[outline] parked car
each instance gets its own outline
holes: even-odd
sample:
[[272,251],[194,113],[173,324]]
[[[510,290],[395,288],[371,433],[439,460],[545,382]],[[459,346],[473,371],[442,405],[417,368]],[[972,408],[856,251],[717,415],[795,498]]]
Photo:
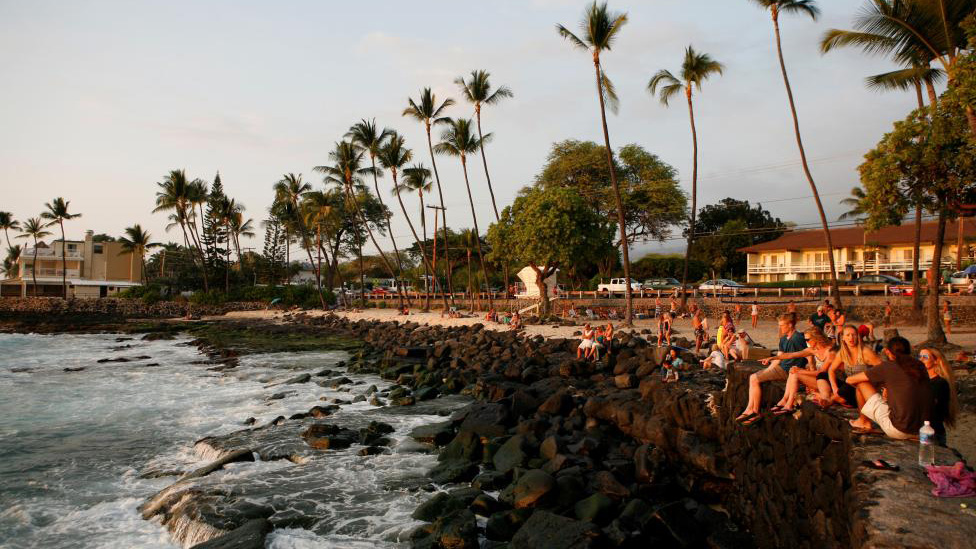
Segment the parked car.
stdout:
[[370,294],[376,296],[380,296],[392,294],[397,293],[393,289],[386,287],[378,286],[373,288],[370,292]]
[[858,293],[879,292],[883,292],[886,286],[893,295],[912,295],[913,291],[911,283],[891,275],[879,274],[874,274],[870,275],[864,275],[848,282],[851,285],[858,286]]
[[682,288],[681,282],[674,278],[668,277],[663,278],[656,278],[645,280],[642,285],[643,290],[672,290],[676,288]]
[[[599,292],[607,295],[614,294],[625,294],[628,283],[628,279],[622,278],[612,278],[609,283],[602,283],[598,285],[597,290]],[[641,289],[641,284],[630,278],[629,283],[632,292],[639,292]]]
[[707,292],[734,293],[739,290],[746,288],[746,286],[730,279],[711,279],[701,284],[698,289]]
[[969,281],[976,278],[976,272],[971,273],[964,270],[965,271],[958,271],[952,274],[951,276],[950,283],[957,285],[968,285]]

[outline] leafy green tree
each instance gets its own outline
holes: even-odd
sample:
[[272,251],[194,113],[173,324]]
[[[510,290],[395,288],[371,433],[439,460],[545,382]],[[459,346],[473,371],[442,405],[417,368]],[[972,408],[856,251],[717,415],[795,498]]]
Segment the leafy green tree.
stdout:
[[222,215],[226,209],[226,202],[228,198],[224,192],[219,172],[217,172],[208,193],[206,214],[203,221],[202,240],[209,267],[213,269],[222,268],[226,270],[228,265],[218,265],[223,259],[229,246],[228,237],[225,224]]
[[51,235],[46,229],[47,225],[39,218],[30,218],[23,223],[21,230],[21,234],[17,237],[26,239],[32,238],[34,242],[33,251],[33,258],[31,266],[31,270],[34,296],[37,296],[37,281],[36,277],[37,263],[38,240]]
[[[654,254],[648,254],[633,263],[634,276],[639,280],[644,280],[650,278],[660,278],[669,277],[678,279],[683,275],[686,259],[685,255],[677,256],[665,256]],[[708,273],[709,266],[697,259],[687,260],[688,266],[688,280],[699,281]]]
[[784,233],[787,227],[779,218],[775,218],[759,204],[752,205],[748,202],[726,197],[717,204],[707,205],[700,210],[694,230],[699,244],[694,250],[692,258],[701,261],[719,274],[730,272],[734,276],[744,275],[746,271],[746,255],[737,250],[741,248],[776,239]]
[[773,24],[777,54],[785,88],[787,93],[796,141],[804,174],[810,186],[821,222],[830,268],[830,277],[832,292],[839,308],[842,304],[842,300],[839,290],[832,238],[825,213],[816,184],[810,171],[801,135],[799,122],[792,90],[783,55],[779,23],[779,15],[784,14],[793,14],[806,15],[815,21],[821,12],[813,0],[750,0],[763,9],[768,10]]
[[976,179],[976,147],[962,112],[964,107],[950,101],[940,101],[933,116],[928,116],[926,110],[916,110],[903,121],[897,122],[894,127],[865,158],[859,170],[867,198],[868,228],[875,228],[899,223],[913,205],[913,200],[924,199],[930,200],[938,214],[938,219],[927,299],[926,319],[928,344],[938,345],[945,343],[946,339],[940,320],[939,303],[939,282],[947,219],[955,214],[951,204],[952,198],[973,192]]
[[[422,89],[419,100],[408,99],[408,106],[401,115],[413,118],[418,121],[423,122],[427,136],[428,146],[434,177],[438,192],[443,231],[444,247],[446,256],[450,256],[450,249],[447,232],[446,210],[433,147],[431,131],[432,127],[448,123],[449,119],[444,114],[446,109],[454,104],[454,100],[449,98],[438,104],[436,96],[429,87]],[[450,270],[447,274],[448,290],[452,296],[453,302],[453,290]],[[436,256],[436,238],[435,240],[434,258]],[[448,269],[450,268],[450,262],[446,262]],[[437,279],[435,271],[433,278]],[[436,259],[433,264],[436,268]]]
[[262,222],[265,229],[264,243],[262,256],[264,262],[267,267],[267,280],[268,284],[273,286],[280,282],[279,270],[283,268],[285,259],[284,254],[284,231],[281,223],[277,217],[273,215]]
[[9,278],[16,278],[20,276],[20,272],[19,263],[23,249],[21,245],[12,245],[7,248],[7,252],[2,265],[4,274]]
[[487,240],[491,249],[490,260],[508,257],[516,264],[530,266],[536,274],[536,282],[541,296],[539,311],[541,319],[550,315],[549,293],[543,281],[559,269],[581,262],[596,261],[599,250],[612,246],[614,227],[588,205],[584,197],[570,189],[530,187],[522,190],[512,205],[503,210],[500,221],[489,228]]
[[[616,207],[625,278],[630,279],[630,266],[628,240],[626,232],[626,215],[617,178],[610,142],[606,116],[606,107],[608,102],[612,111],[617,112],[618,99],[613,85],[603,70],[600,59],[602,52],[610,50],[620,30],[628,20],[626,14],[609,12],[606,2],[600,4],[594,1],[587,9],[580,24],[582,39],[562,25],[556,25],[560,35],[576,47],[591,54],[594,66],[602,126],[606,150],[607,163],[609,167],[611,184]],[[631,285],[626,284],[626,312],[624,325],[633,325],[633,299]]]
[[[662,69],[652,77],[648,84],[648,91],[653,95],[657,93],[660,86],[660,100],[667,107],[670,99],[683,91],[686,97],[689,113],[693,146],[692,185],[690,219],[689,226],[694,228],[697,208],[698,145],[692,95],[695,87],[700,91],[702,82],[714,74],[722,74],[725,66],[711,58],[708,54],[696,52],[691,45],[686,50],[680,73],[677,77],[667,70]],[[687,237],[687,246],[685,256],[685,265],[681,276],[682,284],[688,283],[688,263],[694,242],[694,231],[689,231]],[[682,307],[686,303],[687,294],[682,292]]]
[[[474,153],[481,149],[486,139],[490,140],[492,136],[490,133],[481,137],[475,137],[471,127],[471,121],[467,119],[452,119],[441,135],[441,141],[435,146],[435,152],[459,158],[462,166],[475,232],[480,235],[467,169],[467,155]],[[480,237],[476,240],[479,261],[485,281],[489,280],[486,266],[480,243]],[[488,294],[489,308],[494,308],[493,298],[490,291]]]
[[56,224],[60,227],[61,232],[62,256],[62,271],[63,293],[64,300],[68,298],[66,279],[66,246],[64,226],[64,221],[73,219],[81,216],[81,214],[73,214],[69,212],[70,201],[66,201],[61,197],[56,197],[53,201],[45,204],[46,211],[41,213],[41,218],[48,220],[49,227]]

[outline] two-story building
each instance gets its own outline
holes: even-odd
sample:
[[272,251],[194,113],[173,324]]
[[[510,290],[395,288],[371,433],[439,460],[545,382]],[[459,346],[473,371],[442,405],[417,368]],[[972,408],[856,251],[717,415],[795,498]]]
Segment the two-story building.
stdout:
[[[93,242],[93,231],[87,231],[84,240],[78,241],[68,240],[63,243],[59,240],[49,243],[37,242],[35,266],[35,247],[25,248],[20,256],[18,277],[0,281],[0,296],[40,296],[57,297],[62,296],[62,274],[66,274],[69,297],[94,298],[111,296],[127,288],[140,285],[142,278],[142,259],[135,254],[124,252],[120,242]],[[36,269],[36,293],[34,286]]]
[[[850,227],[831,229],[835,265],[839,279],[847,280],[865,274],[889,274],[911,281],[913,261],[915,226],[912,222],[897,226],[890,226],[874,231],[867,231],[861,227]],[[751,283],[819,279],[829,279],[830,264],[822,230],[789,231],[775,240],[739,249],[747,255],[747,281]],[[937,222],[926,222],[921,225],[919,268],[923,272],[931,267],[937,230]],[[952,268],[956,261],[958,236],[960,227],[956,222],[947,222],[942,261],[944,268]],[[976,235],[976,218],[963,219],[962,232],[964,239],[963,258],[972,258],[974,251],[973,239]]]

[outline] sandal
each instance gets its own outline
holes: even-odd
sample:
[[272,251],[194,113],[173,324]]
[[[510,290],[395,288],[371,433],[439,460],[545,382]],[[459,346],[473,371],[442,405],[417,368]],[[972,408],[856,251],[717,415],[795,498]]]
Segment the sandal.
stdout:
[[862,465],[866,466],[873,469],[887,471],[900,471],[900,466],[893,465],[882,459],[878,459],[872,461],[866,460],[862,461]]
[[739,423],[744,423],[742,422],[747,421],[759,415],[759,414],[755,413],[751,413],[749,414],[743,414],[735,418],[735,421]]
[[772,412],[774,413],[773,414],[778,416],[795,413],[795,409],[791,408],[782,407]]
[[754,426],[760,422],[763,418],[763,416],[759,414],[755,414],[754,416],[740,422],[740,426],[741,425],[745,427],[750,427]]

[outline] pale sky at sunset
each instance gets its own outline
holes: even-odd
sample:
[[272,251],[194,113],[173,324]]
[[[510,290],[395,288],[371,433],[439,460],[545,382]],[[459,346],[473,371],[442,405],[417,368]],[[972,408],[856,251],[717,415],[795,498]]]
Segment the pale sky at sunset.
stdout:
[[[272,197],[271,186],[285,172],[297,172],[320,188],[321,180],[311,167],[328,162],[327,152],[353,122],[368,116],[403,133],[419,159],[429,164],[422,126],[399,113],[422,86],[432,86],[439,97],[460,99],[452,80],[476,68],[491,71],[493,84],[510,86],[516,97],[483,111],[483,127],[496,135],[486,151],[501,208],[510,203],[518,189],[533,180],[553,142],[569,138],[601,141],[591,59],[556,35],[557,22],[575,29],[586,2],[580,0],[404,1],[98,1],[0,0],[0,208],[22,219],[39,214],[45,201],[63,195],[83,217],[67,225],[76,238],[86,229],[117,235],[134,222],[149,228],[155,240],[179,241],[178,232],[164,233],[165,214],[151,214],[157,182],[171,169],[185,168],[189,176],[210,180],[219,169],[227,193],[247,206],[247,216],[262,220]],[[728,196],[761,202],[777,216],[802,224],[817,221],[812,199],[786,200],[811,194],[800,169],[768,15],[746,0],[611,0],[610,7],[631,16],[614,49],[602,58],[621,99],[620,113],[609,118],[612,144],[638,143],[679,169],[686,190],[690,184],[691,149],[686,107],[679,101],[666,110],[644,90],[651,75],[662,67],[676,72],[689,42],[726,65],[725,75],[707,82],[695,101],[701,153],[700,206]],[[830,27],[849,28],[861,0],[820,0],[821,20],[788,16],[781,22],[785,50],[808,152],[831,221],[844,210],[837,203],[856,183],[860,157],[915,105],[914,93],[877,94],[864,88],[863,77],[894,68],[889,62],[844,49],[822,57],[818,50],[819,37]],[[471,226],[459,161],[438,157],[451,228]],[[482,231],[493,217],[483,172],[471,170]],[[398,210],[393,223],[398,242],[411,240]],[[470,106],[460,101],[448,115],[471,116]]]

